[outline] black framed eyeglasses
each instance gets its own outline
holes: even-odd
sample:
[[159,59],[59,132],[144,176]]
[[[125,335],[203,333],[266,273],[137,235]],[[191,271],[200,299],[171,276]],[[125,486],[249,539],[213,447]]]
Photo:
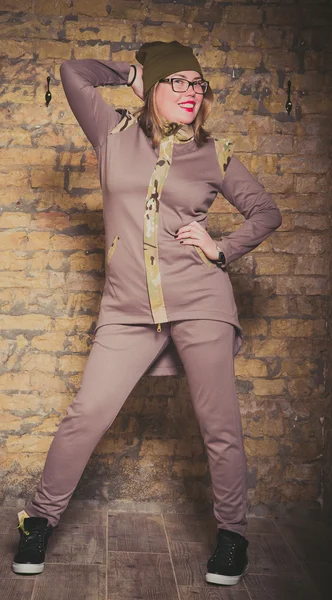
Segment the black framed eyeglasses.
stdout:
[[168,83],[172,85],[173,92],[180,93],[186,92],[191,85],[195,93],[203,95],[208,91],[209,82],[202,79],[202,80],[189,81],[186,79],[175,77],[170,78],[165,78],[160,80],[160,83]]

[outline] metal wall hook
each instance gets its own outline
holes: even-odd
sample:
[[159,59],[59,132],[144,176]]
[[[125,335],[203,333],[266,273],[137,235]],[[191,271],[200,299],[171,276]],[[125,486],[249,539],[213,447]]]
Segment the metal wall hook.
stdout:
[[290,115],[292,108],[292,103],[290,98],[291,90],[291,82],[292,81],[288,80],[288,99],[287,99],[285,107],[288,114],[289,115]]
[[47,90],[45,96],[46,106],[47,108],[52,98],[52,95],[49,89],[50,81],[50,76],[48,76],[47,79]]

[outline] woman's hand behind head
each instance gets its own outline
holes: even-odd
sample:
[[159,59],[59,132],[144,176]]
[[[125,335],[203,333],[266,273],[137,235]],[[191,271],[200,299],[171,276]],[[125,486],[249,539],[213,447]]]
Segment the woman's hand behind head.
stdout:
[[[132,86],[131,86],[136,96],[137,96],[142,100],[144,99],[143,86],[143,70],[141,66],[137,65],[135,65],[136,69],[136,76]],[[131,75],[131,71],[129,75],[129,81],[132,76]],[[132,67],[131,70],[132,72]]]

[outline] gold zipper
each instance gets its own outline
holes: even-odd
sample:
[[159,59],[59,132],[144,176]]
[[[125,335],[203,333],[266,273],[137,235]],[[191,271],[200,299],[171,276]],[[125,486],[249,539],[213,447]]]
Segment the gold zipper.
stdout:
[[158,333],[161,332],[161,326],[160,322],[157,326],[157,331]]

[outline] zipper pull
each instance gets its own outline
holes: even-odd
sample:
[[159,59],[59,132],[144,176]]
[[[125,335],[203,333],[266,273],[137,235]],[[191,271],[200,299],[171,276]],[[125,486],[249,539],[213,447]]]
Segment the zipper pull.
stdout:
[[157,326],[157,331],[158,333],[161,332],[161,326],[160,322]]

